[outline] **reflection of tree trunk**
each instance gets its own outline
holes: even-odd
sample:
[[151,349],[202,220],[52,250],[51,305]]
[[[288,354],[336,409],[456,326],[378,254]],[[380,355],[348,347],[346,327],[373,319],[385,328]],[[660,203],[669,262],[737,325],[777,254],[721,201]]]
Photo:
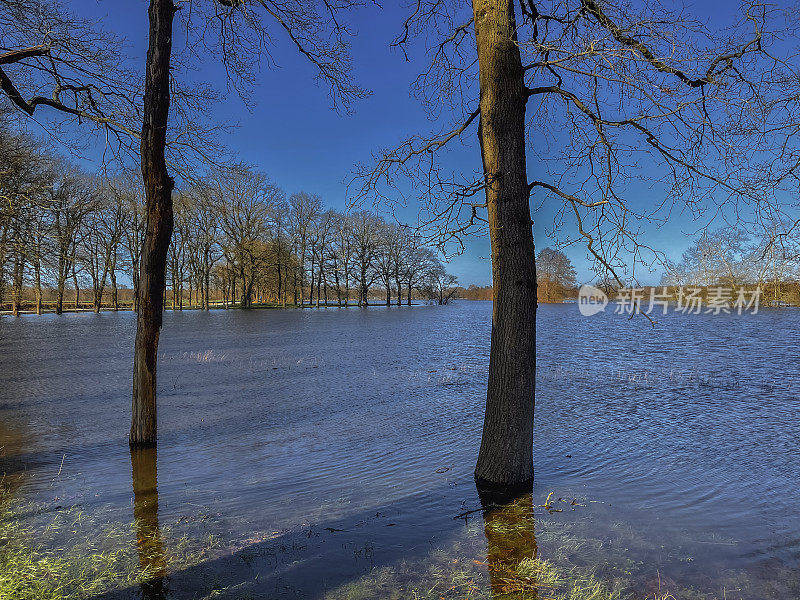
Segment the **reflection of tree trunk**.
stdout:
[[481,500],[486,508],[484,515],[484,530],[487,541],[487,561],[493,599],[503,599],[536,600],[538,596],[537,590],[538,584],[533,567],[537,554],[537,546],[535,536],[532,494],[526,494],[512,501],[505,498],[488,498],[482,494]]
[[140,565],[143,575],[141,585],[143,600],[163,600],[167,596],[166,581],[166,564],[158,517],[157,464],[157,451],[155,447],[147,447],[141,448],[131,447],[132,478],[134,497],[134,516]]

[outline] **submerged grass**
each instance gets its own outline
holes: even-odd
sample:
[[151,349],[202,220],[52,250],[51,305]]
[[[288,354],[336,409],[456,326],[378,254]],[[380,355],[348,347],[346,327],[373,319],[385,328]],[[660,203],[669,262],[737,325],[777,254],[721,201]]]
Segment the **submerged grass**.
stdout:
[[[605,514],[602,528],[591,529],[580,517],[565,519],[563,515],[543,514],[534,519],[532,499],[528,496],[508,505],[494,508],[468,523],[462,535],[426,556],[375,569],[358,579],[330,591],[326,596],[326,600],[365,600],[374,598],[428,600],[720,600],[726,598],[762,597],[746,593],[749,583],[730,574],[718,573],[710,591],[701,592],[690,585],[681,585],[659,574],[659,561],[663,559],[664,546],[660,540],[651,538],[614,519],[613,514]],[[691,562],[691,557],[681,557],[679,549],[668,559]]]
[[[47,507],[8,502],[0,508],[0,598],[19,600],[70,600],[91,597],[111,590],[135,586],[162,575],[161,570],[164,564],[182,568],[203,562],[217,541],[210,536],[197,540],[184,535],[174,536],[170,526],[151,532],[149,540],[135,523],[98,522],[98,517],[88,515],[76,507],[52,510]],[[161,556],[153,556],[147,548],[161,548]]]
[[[468,519],[461,534],[428,552],[369,570],[360,577],[326,592],[326,600],[533,600],[711,600],[718,598],[765,597],[745,593],[752,582],[741,573],[718,574],[715,584],[721,593],[702,593],[689,586],[681,586],[659,572],[658,552],[665,547],[629,526],[613,520],[612,515],[590,515],[605,525],[593,534],[577,513],[571,518],[553,514],[534,515],[534,504],[530,496]],[[101,512],[87,514],[78,507],[59,508],[15,502],[0,502],[0,599],[31,600],[76,600],[145,584],[239,548],[209,534],[206,520],[217,518],[203,512],[163,525],[143,512],[130,524],[106,519]],[[209,598],[237,598],[259,597],[255,581],[241,581],[225,587],[207,586]],[[250,535],[244,548],[257,540],[261,543],[272,538]],[[670,559],[683,561],[680,551]],[[244,553],[239,552],[240,560],[249,560]]]

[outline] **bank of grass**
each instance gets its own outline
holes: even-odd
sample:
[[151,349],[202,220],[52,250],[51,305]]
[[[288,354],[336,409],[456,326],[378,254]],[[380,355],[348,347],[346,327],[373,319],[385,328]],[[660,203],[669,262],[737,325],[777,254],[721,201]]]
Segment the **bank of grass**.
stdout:
[[139,585],[160,575],[158,565],[170,564],[170,568],[180,569],[200,563],[207,558],[218,541],[212,536],[196,539],[176,534],[170,526],[160,528],[152,535],[159,538],[156,545],[163,548],[164,555],[157,557],[143,555],[137,547],[153,547],[153,539],[143,539],[141,530],[137,533],[135,524],[99,522],[100,517],[88,515],[76,507],[50,510],[46,507],[9,502],[0,507],[0,599],[29,600],[74,600],[92,597],[110,591]]

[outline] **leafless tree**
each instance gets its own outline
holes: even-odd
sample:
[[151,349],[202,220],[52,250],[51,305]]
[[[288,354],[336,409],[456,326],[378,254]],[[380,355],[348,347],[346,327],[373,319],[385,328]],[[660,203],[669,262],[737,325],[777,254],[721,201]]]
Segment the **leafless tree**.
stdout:
[[[643,226],[663,222],[678,208],[705,220],[749,206],[756,218],[776,212],[776,182],[792,182],[799,155],[791,141],[798,121],[797,74],[786,57],[778,57],[780,16],[761,4],[744,2],[738,22],[715,30],[677,10],[653,2],[637,7],[622,2],[586,0],[519,1],[501,0],[417,0],[394,45],[405,52],[415,38],[423,40],[431,60],[413,87],[432,117],[448,122],[434,133],[414,136],[376,155],[373,163],[356,168],[355,198],[384,202],[407,202],[410,194],[421,202],[421,220],[442,243],[460,246],[464,235],[488,229],[492,248],[494,308],[486,413],[475,479],[481,486],[528,489],[533,476],[532,456],[535,361],[536,277],[529,203],[560,203],[549,234],[564,244],[583,242],[591,258],[617,281],[636,276],[635,266],[664,257],[640,237]],[[453,167],[442,157],[451,145],[478,140],[482,168],[470,173]],[[637,179],[657,189],[653,202],[638,202],[630,197],[631,181]],[[528,179],[528,156],[535,160],[537,178]]]

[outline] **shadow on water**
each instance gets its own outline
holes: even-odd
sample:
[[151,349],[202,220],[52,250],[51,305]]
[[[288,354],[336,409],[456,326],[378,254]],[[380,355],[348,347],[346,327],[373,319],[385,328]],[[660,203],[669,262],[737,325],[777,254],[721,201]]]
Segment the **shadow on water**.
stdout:
[[[281,532],[250,532],[251,542],[243,546],[229,548],[199,564],[176,568],[165,561],[155,508],[155,480],[154,459],[149,462],[150,472],[137,475],[137,461],[133,459],[137,540],[142,572],[152,575],[146,585],[113,590],[94,596],[94,600],[127,600],[141,597],[145,600],[204,598],[323,598],[328,593],[385,567],[391,567],[408,558],[419,559],[440,547],[446,547],[463,527],[463,523],[455,518],[456,506],[449,515],[427,509],[435,495],[419,493],[340,518],[330,519]],[[417,520],[407,518],[421,510],[425,513],[431,527],[420,527]]]
[[137,548],[142,575],[141,592],[143,600],[166,600],[168,591],[166,574],[167,568],[158,517],[157,460],[157,451],[155,447],[131,448],[132,483],[134,496],[134,505],[133,512],[136,530]]
[[[463,526],[456,515],[436,515],[452,523],[449,533],[443,534],[441,527],[419,527],[417,522],[407,522],[403,517],[430,503],[431,494],[420,493],[340,519],[331,519],[300,530],[285,531],[258,542],[227,551],[200,564],[172,570],[166,560],[158,524],[155,449],[132,452],[136,528],[140,567],[148,579],[137,588],[118,589],[96,596],[93,600],[120,600],[140,597],[144,600],[158,600],[206,597],[225,598],[324,598],[331,592],[339,590],[333,597],[350,597],[346,587],[383,569],[397,567],[410,558],[419,567],[438,548],[447,548]],[[471,512],[483,512],[486,562],[473,561],[487,567],[486,589],[494,600],[538,600],[537,544],[534,529],[534,504],[532,494],[528,493],[501,504],[494,497],[490,503],[481,498],[481,508]],[[386,588],[363,588],[358,598],[381,597]],[[389,585],[402,587],[408,582],[401,577]]]

